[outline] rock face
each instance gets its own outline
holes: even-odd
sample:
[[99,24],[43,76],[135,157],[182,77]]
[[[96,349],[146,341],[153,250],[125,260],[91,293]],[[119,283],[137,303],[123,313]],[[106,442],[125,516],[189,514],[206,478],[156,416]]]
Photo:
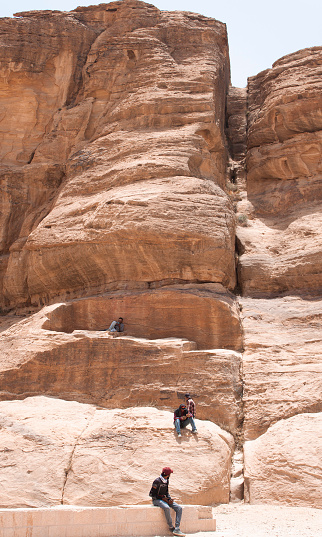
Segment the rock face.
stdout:
[[237,205],[238,221],[244,223],[237,228],[237,243],[239,252],[238,281],[243,296],[241,300],[244,334],[243,377],[243,394],[245,454],[245,499],[252,503],[271,502],[322,507],[315,493],[322,465],[316,460],[316,446],[320,441],[317,432],[322,409],[321,360],[321,264],[321,137],[321,83],[322,47],[316,47],[289,55],[276,62],[271,69],[249,79],[248,94],[247,187]]
[[268,429],[266,433],[256,440],[245,444],[245,483],[247,490],[247,495],[249,503],[276,503],[301,506],[310,505],[317,508],[322,508],[321,496],[317,492],[321,486],[321,466],[320,455],[322,447],[322,413],[316,414],[300,414],[289,419],[280,421]]
[[[148,495],[153,480],[160,475],[160,471],[165,464],[177,468],[171,479],[171,494],[181,503],[206,505],[210,503],[227,502],[229,494],[230,461],[234,442],[232,437],[213,423],[197,421],[199,431],[197,439],[187,427],[181,439],[176,438],[172,424],[172,413],[159,411],[153,408],[129,408],[125,410],[115,410],[98,409],[94,406],[42,397],[31,397],[23,401],[0,402],[1,443],[5,465],[1,472],[3,486],[0,495],[0,507],[51,506],[60,504],[95,505],[100,506],[125,504],[129,497],[129,491],[135,482],[135,491],[131,497],[131,504],[151,503]],[[190,467],[192,454],[196,464],[194,468]],[[15,478],[18,472],[24,485]]]
[[[12,31],[19,41],[12,42],[12,62],[2,62],[2,77],[21,80],[21,74],[26,72],[30,111],[19,124],[21,135],[10,150],[4,146],[3,161],[12,177],[7,186],[12,206],[37,186],[33,182],[13,190],[16,174],[25,179],[35,166],[44,184],[43,173],[53,170],[48,190],[34,206],[7,211],[12,215],[4,221],[6,238],[3,253],[6,257],[3,284],[4,305],[40,303],[59,296],[91,295],[99,290],[146,287],[179,281],[219,283],[232,290],[235,285],[234,235],[234,217],[230,200],[221,188],[225,185],[226,151],[224,129],[225,97],[229,81],[229,66],[226,27],[218,21],[190,14],[162,12],[152,6],[134,0],[78,9],[70,13],[27,12],[17,20],[4,20],[5,31]],[[45,48],[38,66],[42,76],[36,78],[32,66],[36,52],[34,35],[40,25],[51,46]],[[4,85],[5,122],[16,105],[11,85]],[[44,106],[34,135],[35,111],[39,107],[37,97]],[[59,95],[48,102],[47,94],[54,83]],[[18,47],[26,49],[25,59],[16,58]],[[6,46],[2,50],[7,59],[11,49]],[[18,34],[21,25],[25,30]]]
[[295,297],[273,299],[241,299],[245,342],[245,352],[243,356],[243,368],[244,390],[243,394],[244,416],[244,435],[247,440],[253,439],[264,433],[271,424],[295,414],[322,412],[322,385],[321,374],[322,370],[321,355],[322,342],[321,309],[322,301]]
[[169,337],[182,337],[196,342],[198,347],[203,349],[228,348],[238,351],[242,350],[242,330],[239,315],[239,306],[234,296],[228,293],[222,286],[213,284],[203,285],[193,284],[177,285],[179,284],[152,290],[110,293],[93,298],[68,302],[48,311],[48,321],[44,324],[44,328],[54,331],[71,333],[75,330],[102,330],[107,329],[116,312],[126,312],[125,324],[126,332],[134,336],[155,339]]
[[321,221],[321,189],[322,173],[321,158],[322,104],[321,83],[322,46],[291,54],[276,62],[271,69],[249,79],[248,96],[249,112],[247,166],[247,197],[252,206],[245,209],[250,217],[249,226],[241,229],[238,234],[244,249],[239,265],[240,275],[239,279],[243,294],[250,296],[260,296],[287,292],[320,294],[322,286]]
[[55,313],[56,306],[52,306],[6,331],[0,345],[2,360],[0,376],[0,398],[4,400],[44,394],[98,405],[109,408],[122,408],[151,405],[173,411],[178,407],[188,388],[193,393],[198,407],[197,416],[202,419],[210,419],[235,435],[240,427],[242,418],[241,397],[242,390],[241,367],[241,354],[223,349],[197,350],[196,344],[185,340],[173,338],[152,340],[126,336],[115,338],[105,332],[77,330],[70,334],[45,330],[51,312]]
[[[60,503],[107,505],[147,502],[150,483],[166,463],[174,466],[173,496],[186,503],[212,504],[243,499],[243,469],[245,460],[245,501],[276,502],[322,507],[316,493],[322,468],[314,450],[322,414],[321,310],[322,266],[321,216],[322,46],[303,50],[279,59],[273,67],[249,79],[248,89],[230,87],[227,37],[225,24],[193,13],[165,12],[137,0],[125,0],[63,12],[26,12],[13,19],[0,19],[0,98],[3,111],[0,116],[0,332],[0,399],[2,443],[6,462],[1,471],[3,487],[1,506],[53,505]],[[197,403],[199,437],[186,433],[181,444],[173,433],[172,414],[188,389]],[[119,315],[124,318],[126,331],[121,335],[104,331]],[[137,495],[130,501],[126,484],[136,482]]]

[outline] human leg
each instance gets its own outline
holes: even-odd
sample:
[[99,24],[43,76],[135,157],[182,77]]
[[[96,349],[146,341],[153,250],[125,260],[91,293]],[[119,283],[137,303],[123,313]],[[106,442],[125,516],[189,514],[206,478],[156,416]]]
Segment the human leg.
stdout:
[[197,432],[197,430],[195,422],[193,418],[194,417],[190,417],[186,420],[185,421],[186,425],[189,424],[191,424],[192,430],[192,432]]
[[174,502],[173,503],[171,506],[171,508],[175,511],[176,515],[175,528],[178,529],[179,529],[182,515],[182,507]]
[[168,504],[165,501],[157,499],[153,499],[153,505],[157,506],[162,508],[164,512],[166,520],[170,530],[172,530],[173,526],[170,510],[170,508]]
[[116,331],[115,327],[116,323],[116,321],[113,321],[108,329],[108,331]]
[[181,435],[180,419],[178,418],[179,419],[175,419],[174,422],[176,430],[177,433]]

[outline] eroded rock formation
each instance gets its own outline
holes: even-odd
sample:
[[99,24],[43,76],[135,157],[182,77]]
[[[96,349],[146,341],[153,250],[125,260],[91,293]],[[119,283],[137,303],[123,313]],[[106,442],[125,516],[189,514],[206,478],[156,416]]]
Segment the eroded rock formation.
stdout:
[[236,436],[242,420],[242,401],[241,354],[223,349],[199,350],[192,341],[173,338],[151,340],[129,336],[113,338],[109,333],[90,330],[76,330],[69,334],[47,330],[48,317],[60,307],[51,306],[26,320],[14,324],[2,335],[0,350],[2,358],[0,377],[0,399],[5,400],[43,394],[100,405],[109,408],[122,408],[151,405],[172,410],[178,406],[178,394],[181,399],[188,388],[203,395],[197,399],[199,418],[212,420]]
[[[103,505],[128,503],[120,469],[126,451],[126,474],[129,479],[149,460],[149,481],[166,462],[180,467],[173,494],[185,503],[214,503],[243,498],[243,447],[245,442],[246,500],[320,506],[314,496],[318,480],[311,470],[319,465],[311,449],[322,412],[321,359],[321,123],[321,47],[303,50],[280,59],[271,68],[250,79],[247,90],[230,87],[226,28],[223,23],[193,13],[165,12],[136,0],[126,0],[63,12],[26,12],[13,19],[0,19],[0,58],[2,113],[0,117],[1,165],[1,225],[0,280],[1,291],[0,390],[3,441],[8,464],[4,471],[2,505],[53,505],[58,502]],[[189,389],[198,405],[199,444],[187,432],[180,443],[173,433],[171,413]],[[118,315],[124,316],[126,332],[119,337],[103,331]],[[146,481],[138,484],[138,503],[147,501]],[[25,495],[17,501],[21,474],[26,478]],[[190,471],[193,494],[182,495]],[[106,460],[116,460],[107,482]],[[300,478],[296,486],[288,486],[289,475]],[[293,473],[299,459],[307,470]],[[200,470],[199,478],[194,472],[192,458]],[[164,453],[173,453],[173,459],[164,461]]]
[[271,424],[297,414],[322,412],[322,369],[321,356],[322,340],[321,309],[322,303],[321,299],[308,299],[290,296],[285,298],[267,299],[259,299],[241,298],[243,309],[242,313],[245,338],[244,344],[243,367],[244,391],[243,395],[244,417],[244,435],[247,440],[256,438],[264,433]]
[[[152,482],[166,463],[178,469],[171,480],[172,493],[180,502],[195,504],[224,503],[228,501],[231,457],[234,443],[231,435],[209,421],[205,422],[197,420],[199,431],[198,438],[187,430],[178,444],[171,422],[172,413],[151,408],[138,407],[124,410],[109,410],[75,402],[43,397],[31,397],[22,401],[0,402],[1,442],[5,466],[2,470],[2,491],[0,495],[1,507],[52,506],[60,503],[82,505],[121,505],[127,502],[130,487],[135,486],[131,503],[136,504],[149,503],[149,490]],[[195,465],[187,475],[186,468],[190,466],[191,450],[194,454]],[[16,478],[17,467],[24,482],[23,488]]]
[[[20,213],[20,224],[13,209],[9,208],[10,220],[6,219],[5,268],[3,279],[4,305],[37,304],[59,297],[89,295],[105,289],[141,288],[179,281],[220,283],[232,291],[235,285],[234,240],[234,217],[230,200],[223,190],[227,155],[224,132],[225,114],[225,97],[229,81],[229,65],[226,29],[221,22],[190,14],[162,12],[150,5],[133,0],[74,10],[70,13],[26,13],[20,18],[3,22],[18,37],[11,47],[23,47],[26,52],[19,62],[14,54],[11,64],[7,60],[10,50],[5,46],[6,61],[2,61],[2,74],[5,80],[13,77],[12,83],[4,86],[6,114],[4,120],[16,109],[16,101],[8,98],[20,73],[32,73],[24,85],[35,100],[39,92],[44,109],[37,124],[37,133],[33,133],[36,105],[29,105],[34,114],[25,115],[20,125],[21,136],[4,149],[3,161],[12,174],[35,170],[56,169],[60,181],[63,169],[65,178],[59,188],[55,178],[56,195],[51,205],[47,200],[47,214],[34,204],[31,213],[37,211],[38,219],[28,214],[29,227]],[[35,78],[30,58],[35,54],[34,33],[39,24],[53,45],[45,47],[37,67],[41,75]],[[22,179],[22,192],[12,192],[11,203],[15,206],[20,197],[29,197],[29,190],[37,187],[32,183],[25,186]],[[58,98],[51,97],[49,106],[47,96],[54,84]],[[53,197],[50,187],[46,197]],[[25,33],[18,33],[22,24]]]
[[321,496],[315,492],[320,488],[321,481],[320,462],[320,453],[322,445],[322,412],[318,414],[299,414],[286,420],[281,420],[270,428],[267,432],[256,440],[245,444],[245,470],[246,498],[252,503],[280,503],[292,505],[308,505],[308,497],[312,507],[322,508]]
[[321,147],[322,118],[321,111],[321,76],[322,50],[320,46],[289,55],[276,62],[272,68],[249,79],[248,92],[248,110],[247,197],[251,205],[246,210],[246,215],[250,217],[248,227],[242,228],[238,235],[244,246],[244,251],[239,264],[241,286],[244,294],[250,296],[277,295],[285,292],[320,295],[322,286],[321,219],[321,182],[322,178]]

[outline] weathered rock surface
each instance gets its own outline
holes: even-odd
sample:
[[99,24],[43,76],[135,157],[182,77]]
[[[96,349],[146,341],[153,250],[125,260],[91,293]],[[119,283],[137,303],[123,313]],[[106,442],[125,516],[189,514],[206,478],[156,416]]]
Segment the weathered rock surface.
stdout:
[[[135,482],[135,494],[131,495],[131,504],[150,503],[148,495],[151,484],[164,465],[170,465],[174,471],[171,481],[171,493],[178,501],[188,504],[209,504],[228,501],[230,468],[233,438],[211,422],[198,420],[198,437],[186,429],[180,441],[176,436],[172,424],[172,413],[151,408],[98,409],[94,406],[42,397],[32,397],[22,401],[0,402],[1,438],[2,453],[4,462],[1,472],[0,506],[12,507],[57,505],[61,503],[84,505],[120,505],[129,501],[129,489]],[[191,465],[191,456],[196,464]]]
[[243,377],[244,385],[243,398],[244,420],[244,434],[246,440],[253,439],[264,433],[271,424],[297,414],[322,411],[322,363],[321,359],[322,331],[321,300],[291,297],[276,299],[241,299],[245,343],[245,351],[243,357]]
[[199,349],[212,349],[227,348],[238,351],[242,350],[242,330],[239,314],[239,305],[234,295],[228,293],[222,286],[213,284],[202,285],[194,284],[180,284],[153,289],[148,289],[137,292],[125,290],[111,293],[98,297],[68,302],[48,311],[48,321],[42,326],[50,330],[70,333],[76,330],[103,330],[108,328],[112,319],[126,312],[125,322],[126,332],[132,336],[153,339],[173,337],[185,338],[196,342]]
[[[15,18],[0,18],[0,27],[2,39],[0,49],[1,94],[2,111],[0,125],[0,159],[3,164],[21,166],[32,163],[36,149],[41,144],[46,133],[51,130],[53,119],[58,110],[72,102],[82,77],[82,68],[92,45],[101,30],[93,25],[82,24],[76,17],[60,12],[39,11],[22,14]],[[16,168],[12,168],[13,174]]]
[[277,61],[272,68],[249,79],[248,96],[249,110],[248,129],[247,176],[247,192],[248,204],[241,202],[238,211],[248,218],[248,226],[238,229],[238,237],[242,247],[239,268],[239,283],[245,296],[266,296],[284,293],[313,293],[320,295],[322,286],[321,221],[321,194],[322,168],[321,164],[322,108],[321,86],[322,47],[314,47],[287,56]]
[[[235,276],[235,263],[233,251],[234,224],[231,209],[225,194],[214,183],[191,179],[178,178],[152,182],[142,182],[138,185],[115,188],[111,191],[89,196],[97,200],[87,214],[86,207],[89,200],[77,200],[74,195],[66,200],[66,212],[60,209],[54,210],[30,236],[27,242],[31,248],[26,259],[29,289],[36,300],[55,294],[89,294],[108,289],[147,286],[154,282],[218,282],[228,287],[232,287]],[[5,278],[7,297],[9,293],[24,300],[25,280],[21,281],[19,265],[16,258],[10,257]],[[74,231],[68,227],[71,220]]]
[[187,390],[191,390],[198,406],[198,417],[211,420],[236,435],[241,425],[242,416],[241,401],[242,386],[241,377],[241,354],[223,349],[197,350],[195,343],[176,338],[170,338],[150,340],[137,338],[129,335],[115,338],[105,332],[85,330],[77,330],[72,333],[56,332],[41,328],[47,325],[50,314],[63,306],[50,306],[30,318],[13,325],[2,333],[0,344],[1,362],[0,385],[0,398],[4,400],[44,394],[98,405],[110,408],[124,408],[135,405],[142,406],[151,405],[172,411],[177,408]]
[[248,79],[248,88],[249,92],[248,99],[249,116],[248,123],[248,147],[252,148],[267,144],[284,141],[304,132],[313,132],[322,130],[321,100],[321,79],[320,75],[322,47],[312,47],[282,57],[273,64],[272,68],[262,72],[255,76]]
[[[230,200],[224,192],[226,156],[224,125],[225,119],[225,100],[229,79],[228,45],[225,25],[213,19],[191,14],[163,12],[148,4],[134,0],[78,9],[70,13],[52,12],[30,12],[15,20],[3,19],[4,32],[11,32],[10,47],[3,47],[2,72],[5,82],[1,89],[6,113],[0,125],[5,133],[17,100],[10,84],[24,86],[29,107],[19,124],[19,138],[3,148],[3,164],[11,165],[8,173],[9,219],[4,215],[3,306],[31,303],[40,304],[56,297],[91,295],[103,290],[125,287],[138,288],[157,282],[215,282],[231,289],[235,287],[234,217]],[[26,179],[41,166],[43,171],[40,180],[43,184],[49,168],[57,172],[48,183],[48,191],[30,207],[16,207],[20,197],[27,197],[37,184]],[[47,44],[37,62],[39,27]],[[18,173],[23,184],[13,191]],[[39,107],[39,120],[35,126],[35,114]],[[49,91],[54,83],[57,96]],[[18,50],[26,51],[21,59]],[[25,97],[20,103],[26,108]]]
[[318,492],[321,488],[321,465],[322,433],[322,414],[312,414],[301,414],[279,422],[269,428],[267,432],[256,440],[250,442],[246,442],[244,450],[245,454],[245,484],[247,491],[247,498],[250,503],[275,503],[322,508],[321,496]]
[[[149,484],[165,463],[179,467],[172,479],[174,496],[186,503],[218,503],[243,499],[242,442],[246,440],[246,499],[252,502],[270,501],[322,507],[312,491],[319,488],[320,465],[313,448],[322,410],[321,358],[322,220],[321,214],[322,46],[308,49],[281,58],[269,70],[249,79],[248,90],[229,87],[229,57],[225,24],[193,13],[165,12],[136,0],[125,0],[63,12],[27,12],[14,19],[0,19],[0,95],[3,112],[0,116],[0,307],[6,311],[15,308],[27,318],[9,315],[0,319],[0,403],[4,452],[2,506],[53,505],[61,502],[100,505],[129,503],[128,482],[136,482],[137,503],[146,502]],[[180,445],[173,434],[171,413],[190,389],[201,419],[199,441],[187,431]],[[125,318],[126,334],[115,337],[103,331],[118,315]],[[242,323],[235,295],[241,290]],[[237,212],[237,241],[234,208]]]
[[304,295],[310,293],[318,297],[322,284],[322,256],[321,249],[322,237],[321,232],[322,214],[320,205],[312,204],[310,211],[298,211],[296,218],[276,218],[269,220],[256,218],[249,220],[247,227],[239,227],[237,234],[243,252],[238,267],[238,279],[244,296],[262,297],[277,296],[284,294]]
[[243,378],[243,431],[245,442],[245,500],[256,503],[272,502],[321,507],[316,495],[322,465],[317,460],[313,446],[315,442],[314,428],[318,425],[322,409],[321,312],[322,267],[321,204],[321,182],[322,178],[321,157],[322,108],[321,87],[322,48],[317,47],[294,53],[276,62],[272,68],[248,80],[248,119],[247,180],[245,192],[243,183],[239,182],[240,200],[237,204],[237,220],[241,224],[237,229],[237,246],[239,254],[238,282],[243,296],[240,300],[244,333]]

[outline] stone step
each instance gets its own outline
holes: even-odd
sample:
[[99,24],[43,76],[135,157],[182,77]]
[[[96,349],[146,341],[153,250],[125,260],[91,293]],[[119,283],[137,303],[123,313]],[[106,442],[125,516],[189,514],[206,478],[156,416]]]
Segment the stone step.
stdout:
[[[163,512],[160,508],[149,505],[106,507],[62,506],[43,508],[0,509],[0,533],[2,537],[43,537],[92,537],[133,536],[148,537],[164,535],[168,537],[169,533]],[[201,531],[215,531],[216,525],[211,506],[188,505],[183,507],[181,530],[188,533],[195,533]]]

